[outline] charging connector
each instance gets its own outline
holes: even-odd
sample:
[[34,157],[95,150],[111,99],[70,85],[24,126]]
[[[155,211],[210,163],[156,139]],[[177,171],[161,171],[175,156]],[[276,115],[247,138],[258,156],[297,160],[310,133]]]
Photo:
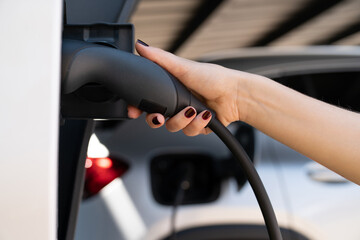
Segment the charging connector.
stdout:
[[[103,86],[109,89],[121,99],[134,106],[149,113],[160,112],[166,117],[171,117],[183,109],[188,106],[193,106],[199,112],[208,109],[202,102],[192,95],[190,91],[168,72],[149,60],[124,51],[102,45],[73,40],[63,41],[62,76],[62,95],[68,95],[73,94],[82,87],[90,83]],[[257,172],[253,164],[235,137],[218,121],[213,112],[213,117],[211,121],[208,125],[219,137],[225,144],[239,161],[252,187],[264,217],[265,222],[271,240],[281,240],[282,238],[275,215],[268,196]],[[89,109],[89,118],[95,118],[91,113],[91,109]]]

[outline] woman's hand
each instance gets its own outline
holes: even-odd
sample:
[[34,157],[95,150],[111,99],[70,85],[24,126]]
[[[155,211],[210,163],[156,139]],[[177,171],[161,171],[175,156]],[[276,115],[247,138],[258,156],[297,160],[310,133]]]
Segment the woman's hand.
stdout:
[[[348,111],[317,100],[304,95],[267,78],[261,76],[228,69],[215,65],[195,62],[181,58],[159,49],[143,45],[138,42],[136,48],[140,55],[147,58],[160,65],[176,77],[207,105],[215,111],[219,120],[225,125],[237,120],[244,121],[271,137],[281,142],[356,183],[360,185],[360,150],[359,146],[360,138],[360,114]],[[193,108],[189,106],[166,122],[166,126],[169,131],[177,131],[182,129],[186,135],[192,136],[203,133],[209,133],[204,128],[210,119],[209,113],[205,111],[196,115]],[[147,119],[148,124],[152,127],[159,127],[165,123],[164,117],[159,114],[148,114]],[[137,117],[142,112],[134,107],[129,107],[129,117]]]
[[[219,120],[225,125],[227,125],[234,121],[241,120],[245,115],[245,109],[239,110],[238,104],[239,92],[239,72],[222,67],[217,65],[197,62],[181,58],[160,49],[148,46],[139,40],[136,44],[136,49],[140,55],[158,64],[172,74],[191,90],[193,94],[199,97],[207,106],[215,111]],[[206,134],[211,131],[205,128],[212,116],[210,112],[206,110],[198,114],[195,109],[189,106],[177,114],[166,121],[163,115],[156,113],[147,115],[146,120],[151,127],[156,128],[160,127],[165,123],[167,129],[171,132],[175,132],[181,130],[188,136],[194,136],[200,134]],[[129,117],[134,118],[138,117],[142,112],[133,106],[129,106],[128,111]]]

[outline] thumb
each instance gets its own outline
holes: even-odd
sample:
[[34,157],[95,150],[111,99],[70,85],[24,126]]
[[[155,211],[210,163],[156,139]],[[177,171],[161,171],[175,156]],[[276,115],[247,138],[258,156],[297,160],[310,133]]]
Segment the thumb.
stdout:
[[140,56],[144,57],[154,62],[166,70],[181,81],[186,85],[191,88],[191,82],[187,81],[186,77],[185,77],[192,68],[195,62],[177,56],[161,49],[149,46],[145,43],[140,40],[137,40],[135,47]]

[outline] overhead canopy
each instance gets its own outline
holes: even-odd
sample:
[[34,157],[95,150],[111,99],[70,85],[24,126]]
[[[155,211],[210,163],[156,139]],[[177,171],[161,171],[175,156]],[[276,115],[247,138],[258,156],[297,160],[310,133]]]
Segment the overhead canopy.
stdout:
[[[156,46],[188,58],[198,58],[205,53],[226,49],[258,46],[323,45],[333,44],[342,45],[358,45],[360,41],[360,0],[354,0],[213,0],[82,0],[67,0],[68,23],[122,22],[129,21],[135,24],[136,36],[151,45]],[[130,17],[134,9],[134,14]]]
[[197,58],[206,53],[224,49],[260,46],[315,45],[332,44],[345,44],[356,45],[360,43],[360,0],[329,0],[325,1],[313,0],[198,0],[173,0],[169,1],[157,0],[142,0],[130,21],[135,24],[136,36],[151,45],[172,51],[181,56],[189,58]]

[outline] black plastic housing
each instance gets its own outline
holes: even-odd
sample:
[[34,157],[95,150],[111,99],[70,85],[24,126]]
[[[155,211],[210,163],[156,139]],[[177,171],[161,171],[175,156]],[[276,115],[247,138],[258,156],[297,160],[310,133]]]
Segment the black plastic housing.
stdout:
[[170,74],[165,70],[153,62],[147,59],[117,48],[115,41],[101,40],[97,35],[98,31],[94,30],[95,34],[85,28],[83,28],[82,36],[86,41],[77,40],[81,37],[81,31],[72,29],[72,35],[76,40],[71,39],[64,39],[62,46],[62,82],[61,86],[62,98],[61,111],[64,118],[77,118],[94,119],[98,118],[107,119],[119,119],[127,117],[125,100],[127,104],[130,104],[148,113],[160,113],[169,118],[187,106],[193,106],[199,113],[207,108],[191,94],[189,90]]
[[[84,119],[123,119],[127,118],[127,106],[126,102],[113,93],[105,86],[98,84],[86,84],[70,94],[62,92],[61,99],[61,114],[63,118]],[[133,41],[134,37],[134,29],[132,24],[110,24],[100,23],[102,24],[80,25],[65,25],[63,32],[63,41],[76,40],[85,43],[97,44],[132,53],[134,49]]]

